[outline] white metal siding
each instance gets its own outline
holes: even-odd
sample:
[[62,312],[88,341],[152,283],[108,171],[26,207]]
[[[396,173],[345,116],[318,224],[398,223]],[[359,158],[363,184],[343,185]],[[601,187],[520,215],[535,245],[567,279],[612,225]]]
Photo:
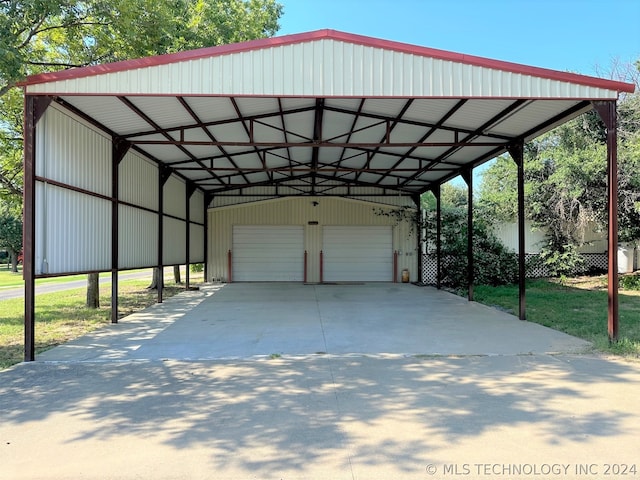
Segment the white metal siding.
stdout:
[[163,204],[164,213],[184,219],[186,218],[186,196],[185,183],[176,177],[175,176],[171,176],[164,185],[163,198]]
[[119,205],[119,263],[118,267],[122,269],[143,267],[147,267],[157,265],[157,248],[158,214],[124,205]]
[[163,220],[163,264],[167,265],[186,264],[186,222],[165,216]]
[[393,281],[393,255],[392,232],[391,227],[379,226],[325,226],[323,233],[324,281]]
[[86,124],[75,116],[57,106],[53,106],[47,109],[37,128],[36,167],[36,174],[42,177],[104,195],[111,196],[111,143],[110,139]]
[[111,270],[111,202],[74,191],[38,182],[36,186],[36,223],[35,274],[58,274],[90,271]]
[[428,56],[325,38],[298,43],[214,56],[69,80],[55,81],[27,86],[27,93],[155,94],[162,95],[276,95],[299,96],[339,96],[496,97],[617,99],[617,91],[593,87],[498,69],[472,65]]
[[205,220],[205,213],[204,196],[201,191],[195,191],[190,199],[190,220],[197,223],[204,224]]
[[190,254],[189,263],[203,263],[205,259],[204,258],[204,226],[191,224],[190,229]]
[[233,281],[302,281],[304,277],[304,231],[302,226],[233,226]]
[[119,166],[119,199],[125,202],[157,211],[158,207],[158,170],[157,166],[139,155],[130,152],[125,155]]

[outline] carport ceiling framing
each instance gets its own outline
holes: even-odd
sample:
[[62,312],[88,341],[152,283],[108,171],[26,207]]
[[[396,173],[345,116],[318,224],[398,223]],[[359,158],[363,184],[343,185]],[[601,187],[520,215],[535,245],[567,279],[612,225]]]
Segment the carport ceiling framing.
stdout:
[[[272,191],[263,189],[266,195],[279,195],[279,187],[285,187],[288,195],[344,195],[344,187],[364,187],[367,191],[378,190],[377,194],[420,194],[506,151],[509,145],[534,137],[560,123],[592,108],[590,102],[582,100],[555,101],[528,99],[499,99],[351,98],[297,97],[175,96],[147,97],[121,95],[114,97],[57,97],[57,102],[111,132],[108,119],[113,111],[125,108],[133,128],[112,132],[115,136],[130,143],[150,158],[165,165],[211,195],[242,195],[247,188],[272,186]],[[510,126],[509,119],[516,117],[524,126],[517,128]]]

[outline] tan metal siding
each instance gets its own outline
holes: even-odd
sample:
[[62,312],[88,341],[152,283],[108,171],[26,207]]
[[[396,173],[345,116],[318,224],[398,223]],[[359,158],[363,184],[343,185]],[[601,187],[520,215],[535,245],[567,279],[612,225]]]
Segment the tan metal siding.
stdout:
[[[224,280],[228,279],[227,254],[232,248],[232,225],[304,225],[305,250],[308,254],[308,280],[313,283],[320,280],[319,257],[322,246],[322,226],[327,225],[389,225],[393,226],[393,234],[394,250],[400,251],[398,267],[409,269],[413,278],[417,278],[416,265],[416,240],[408,225],[397,225],[394,219],[387,216],[377,215],[373,210],[390,208],[384,205],[345,199],[321,197],[307,197],[273,200],[240,206],[209,209],[209,228],[208,235],[210,280]],[[318,225],[309,225],[309,222],[318,222]],[[313,202],[319,203],[314,207]]]
[[111,139],[88,126],[75,116],[57,106],[49,107],[40,121],[37,131],[38,142],[36,148],[37,159],[36,164],[36,174],[42,177],[104,195],[111,195]]
[[[158,207],[158,169],[156,165],[140,156],[134,153],[129,152],[120,163],[119,168],[119,199],[125,202],[157,211]],[[144,188],[140,187],[144,184]]]
[[119,268],[123,269],[152,266],[157,264],[157,246],[158,214],[124,205],[119,205]]
[[616,91],[466,64],[371,46],[359,45],[334,39],[318,39],[311,41],[191,60],[70,80],[55,81],[27,86],[28,93],[69,93],[219,95],[356,96],[478,97],[571,98],[616,99],[618,95]]
[[35,274],[58,274],[111,269],[111,202],[99,198],[74,191],[38,182],[36,186],[36,223]]

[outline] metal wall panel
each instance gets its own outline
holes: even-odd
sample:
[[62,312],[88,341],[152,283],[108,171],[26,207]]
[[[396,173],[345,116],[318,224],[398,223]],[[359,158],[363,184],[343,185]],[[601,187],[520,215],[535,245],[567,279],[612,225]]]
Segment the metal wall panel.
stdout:
[[148,267],[157,265],[157,240],[158,218],[157,214],[136,208],[124,205],[119,205],[119,263],[118,268],[125,269],[131,268]]
[[58,274],[93,271],[111,270],[111,202],[103,199],[37,181],[36,186],[36,223],[35,274]]
[[28,85],[28,93],[79,93],[189,95],[277,95],[300,96],[394,96],[455,97],[462,96],[485,97],[570,98],[617,99],[617,91],[555,80],[483,66],[477,66],[420,54],[404,52],[328,38],[189,60],[75,79]]
[[172,175],[167,181],[164,186],[163,197],[163,209],[164,213],[184,219],[186,218],[186,187],[185,183],[175,176]]
[[88,125],[71,113],[54,104],[47,109],[37,128],[36,167],[36,175],[103,195],[111,195],[111,139]]
[[163,222],[163,263],[167,265],[186,264],[186,222],[165,216]]
[[154,163],[135,153],[130,151],[125,156],[119,166],[119,199],[122,201],[157,211],[158,209],[158,168]]
[[412,276],[417,278],[417,241],[409,225],[403,223],[398,225],[393,217],[377,214],[381,210],[387,210],[392,207],[386,205],[331,197],[306,197],[273,200],[257,203],[231,207],[225,207],[209,210],[209,227],[208,236],[209,258],[209,279],[225,281],[228,277],[227,259],[228,251],[232,249],[232,225],[304,225],[305,250],[308,254],[308,281],[317,282],[320,277],[319,258],[322,247],[322,226],[327,225],[392,225],[394,249],[399,251],[399,269],[408,268]]
[[204,195],[200,190],[196,190],[190,198],[190,220],[197,223],[204,224],[205,220],[205,214]]
[[190,227],[190,254],[189,263],[203,263],[205,259],[204,258],[204,226],[191,224]]

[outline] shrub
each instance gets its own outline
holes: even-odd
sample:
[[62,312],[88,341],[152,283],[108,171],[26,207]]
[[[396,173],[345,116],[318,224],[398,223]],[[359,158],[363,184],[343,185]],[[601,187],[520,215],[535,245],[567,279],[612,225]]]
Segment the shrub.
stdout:
[[191,272],[197,273],[198,272],[202,272],[204,269],[204,264],[200,263],[195,263],[197,264],[191,264],[190,267]]

